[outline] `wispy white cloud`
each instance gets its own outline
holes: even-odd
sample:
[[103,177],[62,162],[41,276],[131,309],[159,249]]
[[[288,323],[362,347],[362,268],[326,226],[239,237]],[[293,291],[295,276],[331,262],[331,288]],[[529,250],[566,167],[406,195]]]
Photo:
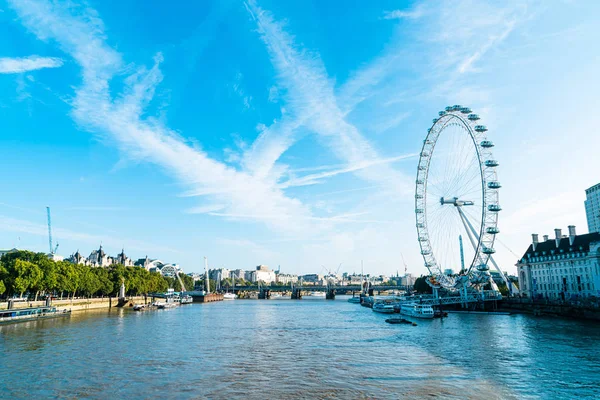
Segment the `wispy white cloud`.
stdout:
[[459,65],[458,70],[460,73],[464,73],[468,71],[472,70],[472,65],[488,52],[490,49],[499,44],[511,33],[515,25],[515,21],[511,20],[506,23],[506,27],[503,31],[498,34],[495,34],[489,37],[489,39],[478,49],[470,56],[468,57]]
[[[310,209],[297,200],[285,196],[281,190],[265,181],[236,170],[210,158],[199,148],[188,145],[183,138],[157,120],[142,117],[144,108],[152,101],[157,85],[163,80],[159,67],[163,57],[159,53],[152,68],[139,67],[125,81],[125,90],[114,98],[109,91],[109,81],[116,78],[117,72],[122,72],[123,62],[120,54],[106,44],[103,24],[95,11],[79,7],[75,10],[64,4],[32,1],[10,1],[22,20],[23,24],[41,39],[51,39],[56,41],[64,51],[71,55],[82,68],[83,83],[76,89],[73,104],[73,117],[82,127],[102,135],[118,146],[124,156],[157,165],[199,194],[212,196],[217,204],[224,204],[228,213],[244,215],[279,215],[277,219],[265,219],[261,221],[272,227],[284,230],[306,229],[302,223],[310,214]],[[292,223],[296,219],[300,223]]]
[[231,87],[236,94],[241,98],[245,109],[249,109],[251,106],[252,96],[247,95],[242,85],[243,74],[239,71],[236,75],[235,80],[231,85]]
[[[271,61],[278,73],[278,85],[286,90],[286,98],[292,122],[270,127],[267,135],[260,138],[260,143],[254,146],[254,153],[264,154],[268,153],[270,157],[262,164],[267,172],[277,159],[294,141],[293,132],[299,126],[303,126],[319,135],[320,140],[332,151],[335,156],[351,165],[357,165],[379,159],[379,154],[363,136],[356,127],[345,120],[345,114],[338,105],[334,90],[333,82],[328,76],[322,61],[318,55],[297,47],[293,39],[284,29],[283,25],[275,20],[270,13],[259,8],[254,1],[248,1],[246,6],[251,16],[256,22],[258,31],[270,54]],[[393,181],[392,189],[406,194],[412,187],[411,180],[391,168],[385,162],[370,168],[362,168],[355,171],[358,176],[364,179],[388,185]],[[256,150],[262,146],[262,151]]]
[[5,58],[7,57],[0,58],[0,74],[11,74],[20,73],[47,68],[57,68],[63,66],[63,60],[59,58],[49,57],[42,57],[35,55],[31,56],[18,58]]
[[278,185],[282,188],[285,188],[297,186],[305,186],[323,183],[324,179],[347,173],[356,172],[368,168],[384,164],[388,164],[402,160],[416,157],[419,154],[415,153],[416,154],[410,154],[387,158],[381,158],[373,160],[364,160],[353,165],[349,165],[342,168],[299,177],[292,178]]
[[424,7],[418,7],[412,10],[396,10],[388,11],[384,12],[383,19],[417,19],[422,17],[425,13]]

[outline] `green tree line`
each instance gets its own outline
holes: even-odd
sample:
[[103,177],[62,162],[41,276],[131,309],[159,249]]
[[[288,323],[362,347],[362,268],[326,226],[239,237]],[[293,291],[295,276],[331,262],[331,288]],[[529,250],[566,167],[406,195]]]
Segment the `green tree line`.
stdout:
[[[156,292],[165,292],[169,286],[180,292],[181,288],[178,280],[173,277],[163,277],[159,272],[150,272],[141,267],[127,267],[117,264],[107,268],[86,266],[81,264],[75,264],[65,261],[54,261],[48,258],[46,254],[27,251],[19,251],[6,254],[0,259],[0,295],[12,296],[16,295],[20,297],[27,294],[36,300],[40,294],[48,294],[60,297],[71,297],[117,296],[123,281],[127,295],[144,295]],[[185,274],[179,273],[189,291],[194,285],[193,279]]]

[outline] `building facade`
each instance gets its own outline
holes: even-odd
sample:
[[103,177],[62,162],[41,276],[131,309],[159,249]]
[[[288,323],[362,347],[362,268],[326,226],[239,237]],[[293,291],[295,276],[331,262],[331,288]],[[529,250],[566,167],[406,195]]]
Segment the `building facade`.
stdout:
[[534,298],[544,298],[554,300],[567,300],[592,297],[590,296],[600,297],[600,233],[596,232],[582,235],[576,235],[575,226],[569,226],[569,235],[563,236],[561,229],[555,229],[555,238],[551,239],[545,235],[543,241],[539,243],[537,234],[532,234],[532,242],[517,264],[519,288],[522,295]]
[[283,274],[279,273],[281,274],[277,274],[276,279],[277,277],[277,283],[279,283],[285,285],[292,283],[294,283],[294,284],[298,282],[298,277],[297,275],[289,274]]
[[260,265],[256,267],[255,276],[253,282],[259,282],[257,281],[263,282],[268,284],[272,282],[276,282],[276,275],[275,271],[272,271],[268,266],[262,265]]
[[600,183],[591,187],[586,190],[586,199],[584,202],[586,213],[588,228],[589,233],[600,232]]

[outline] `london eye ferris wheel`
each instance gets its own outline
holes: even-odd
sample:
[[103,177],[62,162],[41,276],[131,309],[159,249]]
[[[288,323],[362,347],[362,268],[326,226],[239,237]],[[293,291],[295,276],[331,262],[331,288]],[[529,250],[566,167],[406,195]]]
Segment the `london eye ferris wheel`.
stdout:
[[[429,128],[421,150],[417,172],[415,200],[416,225],[421,252],[425,265],[432,276],[430,283],[435,287],[456,289],[470,285],[487,283],[490,279],[488,263],[494,251],[495,236],[500,232],[497,225],[498,214],[501,209],[499,202],[499,190],[501,186],[497,179],[496,168],[499,164],[491,153],[495,144],[486,137],[487,128],[479,122],[480,118],[467,107],[456,105],[444,108],[433,121],[433,126]],[[463,245],[462,237],[466,238],[470,244]],[[447,270],[460,271],[457,275]]]

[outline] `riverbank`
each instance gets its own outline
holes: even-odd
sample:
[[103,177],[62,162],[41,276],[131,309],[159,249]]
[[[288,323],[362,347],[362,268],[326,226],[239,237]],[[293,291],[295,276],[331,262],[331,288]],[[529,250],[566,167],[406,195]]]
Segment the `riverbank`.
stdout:
[[578,319],[585,320],[600,321],[600,309],[590,307],[561,304],[534,302],[528,299],[514,298],[506,298],[498,303],[498,311],[505,311],[513,313],[521,313],[539,316],[553,316],[557,317]]
[[[105,297],[103,298],[87,298],[73,299],[53,300],[50,304],[60,310],[70,309],[73,312],[107,308],[116,307],[118,303],[118,299],[114,297]],[[32,307],[39,307],[46,306],[46,301],[41,300],[39,301],[33,301],[13,302],[13,308],[18,309]],[[143,296],[129,297],[128,301],[135,303],[144,303],[145,299]],[[0,310],[4,310],[8,308],[8,302],[0,302]],[[149,297],[147,301],[151,301]]]

